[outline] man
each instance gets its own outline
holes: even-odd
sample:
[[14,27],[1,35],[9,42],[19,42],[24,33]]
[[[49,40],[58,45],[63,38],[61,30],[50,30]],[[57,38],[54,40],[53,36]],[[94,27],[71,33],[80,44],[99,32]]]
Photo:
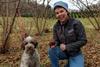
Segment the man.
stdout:
[[54,26],[53,29],[53,38],[55,42],[55,43],[52,44],[54,45],[51,45],[48,52],[52,67],[59,67],[59,60],[63,60],[64,59],[68,60],[68,62],[65,67],[84,67],[84,58],[82,52],[80,48],[85,45],[87,41],[85,31],[83,26],[81,22],[77,20],[70,17],[68,10],[68,4],[64,2],[60,1],[59,1],[55,3],[54,6],[54,10],[56,17],[58,20]]

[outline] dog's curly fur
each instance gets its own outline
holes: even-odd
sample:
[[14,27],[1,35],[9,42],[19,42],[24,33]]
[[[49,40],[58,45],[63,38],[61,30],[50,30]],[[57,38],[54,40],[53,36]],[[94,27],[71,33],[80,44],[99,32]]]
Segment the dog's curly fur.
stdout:
[[24,47],[24,51],[21,58],[21,62],[20,67],[40,67],[40,59],[37,49],[36,50],[37,41],[30,36],[29,36],[25,38],[23,43]]

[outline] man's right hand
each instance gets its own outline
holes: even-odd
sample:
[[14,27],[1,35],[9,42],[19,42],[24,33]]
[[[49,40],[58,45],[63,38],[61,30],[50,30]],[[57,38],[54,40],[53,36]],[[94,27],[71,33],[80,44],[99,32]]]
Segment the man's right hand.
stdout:
[[50,48],[54,48],[56,46],[54,41],[53,41],[49,42],[49,44]]
[[54,48],[55,46],[56,45],[52,45],[51,47],[50,45],[50,48]]

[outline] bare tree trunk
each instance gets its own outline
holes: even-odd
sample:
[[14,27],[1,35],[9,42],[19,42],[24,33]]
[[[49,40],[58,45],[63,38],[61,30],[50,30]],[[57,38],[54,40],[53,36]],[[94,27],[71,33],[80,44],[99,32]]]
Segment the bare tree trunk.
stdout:
[[[13,27],[15,19],[17,12],[18,6],[19,8],[20,0],[16,1],[18,2],[15,10],[14,15],[12,19],[13,20],[9,22],[9,18],[13,15],[9,16],[11,15],[8,15],[9,10],[8,12],[8,4],[11,3],[10,1],[5,1],[7,9],[6,7],[7,11],[7,13],[6,13],[4,17],[3,15],[4,19],[2,19],[6,22],[4,22],[4,26],[3,30],[4,28],[3,32],[4,30],[3,35],[3,39],[2,44],[1,53],[6,53],[8,49],[7,46],[9,45],[7,43],[11,32],[12,32]],[[12,2],[12,3],[13,3],[14,2]],[[10,24],[10,22],[11,22],[11,23]]]

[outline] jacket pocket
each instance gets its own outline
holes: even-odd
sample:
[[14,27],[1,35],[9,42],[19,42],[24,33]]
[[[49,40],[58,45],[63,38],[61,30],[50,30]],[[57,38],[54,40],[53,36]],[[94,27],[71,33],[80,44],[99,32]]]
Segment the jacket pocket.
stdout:
[[76,40],[76,36],[74,32],[74,29],[70,29],[69,31],[68,29],[68,38],[69,42],[77,41]]

